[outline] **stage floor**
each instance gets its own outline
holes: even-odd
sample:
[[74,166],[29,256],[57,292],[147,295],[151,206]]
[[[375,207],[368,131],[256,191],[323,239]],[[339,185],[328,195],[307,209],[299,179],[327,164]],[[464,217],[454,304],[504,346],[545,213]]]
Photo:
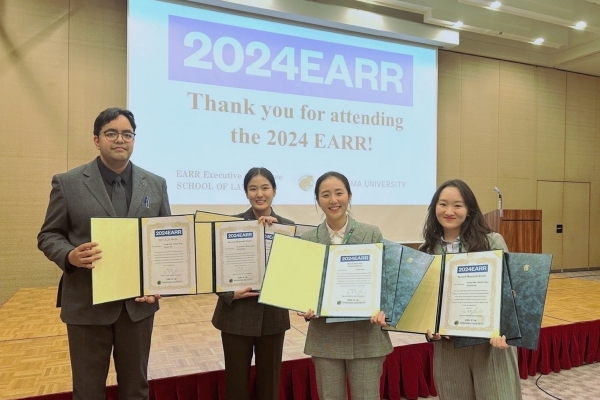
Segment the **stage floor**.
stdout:
[[[34,396],[71,391],[71,377],[65,325],[59,320],[59,310],[54,307],[57,287],[21,289],[0,308],[0,400],[16,399]],[[155,379],[223,369],[224,365],[219,331],[210,323],[217,297],[213,294],[165,298],[161,299],[161,309],[156,316],[149,367],[149,379]],[[600,319],[600,271],[551,274],[542,327],[553,326]],[[308,357],[303,352],[307,323],[291,311],[290,315],[292,327],[286,334],[283,357],[284,361]],[[390,333],[394,347],[424,342],[423,335],[400,333]],[[116,385],[114,368],[111,364],[107,385]]]

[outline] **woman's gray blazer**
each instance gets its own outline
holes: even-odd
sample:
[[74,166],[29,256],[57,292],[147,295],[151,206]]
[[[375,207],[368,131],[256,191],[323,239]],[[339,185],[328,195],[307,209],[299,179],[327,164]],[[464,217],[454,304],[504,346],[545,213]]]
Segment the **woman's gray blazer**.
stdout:
[[[387,331],[383,331],[380,326],[373,324],[368,321],[342,322],[336,323],[327,323],[325,318],[314,318],[310,321],[306,340],[304,353],[312,356],[325,358],[344,359],[367,358],[384,356],[392,352],[393,348]],[[347,244],[376,243],[382,241],[382,235],[378,227],[358,222]],[[325,221],[316,228],[306,232],[301,237],[302,239],[325,244],[332,244]],[[344,237],[354,224],[354,219],[350,215]]]

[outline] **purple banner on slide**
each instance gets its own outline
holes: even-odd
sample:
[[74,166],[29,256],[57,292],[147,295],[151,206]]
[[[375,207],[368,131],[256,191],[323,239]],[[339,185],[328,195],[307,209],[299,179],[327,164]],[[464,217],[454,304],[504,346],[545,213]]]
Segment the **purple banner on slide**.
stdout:
[[[172,80],[308,96],[407,106],[413,106],[413,56],[409,55],[275,33],[169,15],[169,79]],[[352,42],[352,37],[348,35],[348,41]]]

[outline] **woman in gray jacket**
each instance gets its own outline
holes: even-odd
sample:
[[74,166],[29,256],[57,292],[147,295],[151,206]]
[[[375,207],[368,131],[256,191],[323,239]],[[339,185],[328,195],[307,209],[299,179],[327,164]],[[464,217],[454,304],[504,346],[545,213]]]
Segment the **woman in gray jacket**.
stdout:
[[[380,379],[383,372],[383,364],[386,355],[392,352],[393,348],[387,331],[382,331],[381,326],[385,326],[385,315],[382,311],[372,317],[371,321],[365,320],[349,322],[327,323],[324,318],[315,318],[313,310],[299,314],[310,320],[304,352],[312,357],[315,368],[318,394],[321,400],[347,400],[346,379],[348,378],[352,400],[380,400]],[[348,179],[338,172],[328,172],[318,178],[315,187],[315,198],[327,219],[317,227],[303,234],[302,239],[325,244],[345,244],[376,243],[382,241],[382,235],[378,227],[357,221],[347,214],[352,195]]]
[[[478,399],[495,400],[512,400],[521,399],[521,389],[518,369],[516,348],[507,344],[505,336],[492,338],[489,344],[485,343],[477,345],[456,348],[453,339],[443,338],[438,334],[428,331],[427,339],[434,342],[434,374],[435,384],[440,400],[474,400]],[[485,222],[474,194],[467,184],[461,180],[455,179],[443,183],[436,191],[429,206],[428,213],[424,229],[424,243],[421,247],[422,251],[432,254],[441,254],[474,251],[500,250],[508,251],[505,241],[500,234],[493,232]]]

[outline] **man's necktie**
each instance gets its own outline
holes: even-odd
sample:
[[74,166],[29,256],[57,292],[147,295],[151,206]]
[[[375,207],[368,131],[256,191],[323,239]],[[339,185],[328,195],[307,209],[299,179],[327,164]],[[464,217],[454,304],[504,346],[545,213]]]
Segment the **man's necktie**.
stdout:
[[127,201],[124,187],[121,183],[122,179],[118,174],[113,182],[112,203],[118,217],[123,217],[127,216]]

